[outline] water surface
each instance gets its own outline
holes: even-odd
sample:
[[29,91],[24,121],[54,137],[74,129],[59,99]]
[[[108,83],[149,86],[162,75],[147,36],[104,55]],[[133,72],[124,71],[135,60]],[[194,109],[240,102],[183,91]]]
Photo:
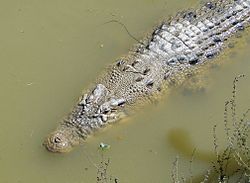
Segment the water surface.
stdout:
[[0,20],[1,24],[0,37],[0,99],[1,103],[0,108],[1,123],[0,130],[0,183],[92,183],[96,182],[96,168],[92,165],[100,162],[100,153],[97,149],[100,142],[110,143],[111,148],[105,153],[105,157],[110,157],[111,161],[109,168],[110,173],[119,178],[119,182],[126,183],[155,183],[170,182],[172,163],[178,153],[180,157],[180,171],[188,175],[189,160],[193,149],[197,148],[197,157],[193,164],[195,176],[202,173],[209,167],[209,162],[213,156],[212,126],[218,124],[218,138],[223,138],[224,134],[222,121],[224,100],[231,95],[232,80],[236,75],[244,73],[249,76],[239,82],[239,112],[250,106],[250,98],[248,94],[250,90],[250,64],[249,60],[250,38],[249,32],[241,38],[233,39],[238,43],[219,57],[216,62],[222,63],[209,71],[205,92],[186,92],[182,87],[174,90],[159,104],[147,106],[140,112],[134,116],[126,119],[89,139],[85,145],[75,149],[72,153],[60,155],[47,152],[41,144],[45,137],[71,109],[83,89],[89,85],[106,66],[122,55],[126,54],[135,42],[120,25],[114,23],[104,24],[111,20],[118,20],[125,24],[130,31],[135,37],[140,38],[158,22],[163,17],[167,17],[184,8],[199,5],[199,0],[131,0],[123,1],[111,0],[103,1],[93,0],[57,1],[18,0],[14,1],[2,1],[0,8]]

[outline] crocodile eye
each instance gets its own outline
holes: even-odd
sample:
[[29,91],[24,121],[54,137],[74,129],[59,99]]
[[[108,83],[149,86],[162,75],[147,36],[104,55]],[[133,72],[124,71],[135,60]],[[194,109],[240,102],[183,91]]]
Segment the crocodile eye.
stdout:
[[55,143],[60,143],[61,141],[62,140],[58,137],[55,137],[54,140]]

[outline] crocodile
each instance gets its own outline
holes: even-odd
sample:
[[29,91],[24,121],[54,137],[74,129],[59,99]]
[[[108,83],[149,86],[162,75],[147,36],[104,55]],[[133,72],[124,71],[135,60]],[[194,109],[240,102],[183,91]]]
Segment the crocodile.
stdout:
[[226,48],[228,47],[226,43],[232,36],[237,34],[237,32],[243,31],[250,25],[250,0],[212,0],[203,4],[198,7],[180,12],[174,16],[166,20],[161,21],[146,38],[142,39],[127,55],[116,60],[96,81],[80,98],[69,114],[63,119],[55,130],[45,139],[44,144],[49,151],[61,153],[68,152],[78,145],[84,143],[89,136],[98,130],[103,128],[119,120],[125,116],[128,116],[133,109],[157,96],[165,90],[169,90],[170,86],[181,84],[189,77],[209,63]]

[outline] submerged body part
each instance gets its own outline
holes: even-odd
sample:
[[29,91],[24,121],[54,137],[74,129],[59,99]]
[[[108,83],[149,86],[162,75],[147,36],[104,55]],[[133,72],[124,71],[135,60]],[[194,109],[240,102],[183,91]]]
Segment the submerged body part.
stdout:
[[45,145],[49,151],[56,152],[65,152],[69,151],[75,146],[85,141],[87,137],[95,131],[104,127],[118,120],[126,114],[126,109],[135,106],[140,102],[147,101],[154,95],[161,93],[163,85],[166,88],[173,84],[180,84],[188,77],[208,63],[226,47],[225,43],[231,36],[240,31],[243,31],[250,23],[250,0],[217,0],[206,3],[201,7],[196,10],[191,10],[180,13],[170,20],[164,21],[145,39],[132,51],[127,56],[116,61],[97,81],[93,88],[90,88],[79,100],[69,115],[63,120],[55,131],[49,135],[45,141]]

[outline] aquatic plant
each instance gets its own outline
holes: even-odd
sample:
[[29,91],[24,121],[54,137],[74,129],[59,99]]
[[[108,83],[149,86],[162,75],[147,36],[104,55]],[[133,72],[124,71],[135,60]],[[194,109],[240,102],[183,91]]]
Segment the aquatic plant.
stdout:
[[[237,99],[236,101],[237,93],[237,84],[240,78],[244,78],[244,75],[240,75],[234,78],[233,85],[232,95],[229,100],[225,102],[224,115],[224,119],[225,135],[227,142],[226,147],[221,151],[218,150],[218,139],[216,133],[217,124],[213,126],[213,136],[214,152],[216,157],[211,166],[211,170],[207,170],[207,172],[199,182],[203,183],[212,181],[221,183],[238,182],[250,182],[250,148],[249,139],[250,122],[247,118],[247,116],[250,111],[248,108],[241,116],[238,116],[237,109]],[[179,177],[178,166],[178,159],[177,157],[173,164],[172,175],[172,182],[177,183],[186,182],[186,179],[182,177]],[[194,182],[192,176],[188,179],[190,183]],[[193,160],[193,154],[192,157]]]
[[101,156],[101,160],[99,164],[96,166],[97,170],[97,172],[96,183],[118,183],[118,178],[117,178],[113,176],[108,173],[108,168],[110,164],[110,158],[105,158],[104,154],[106,150],[108,150],[110,147],[110,145],[104,143],[100,143],[99,149],[100,151]]

